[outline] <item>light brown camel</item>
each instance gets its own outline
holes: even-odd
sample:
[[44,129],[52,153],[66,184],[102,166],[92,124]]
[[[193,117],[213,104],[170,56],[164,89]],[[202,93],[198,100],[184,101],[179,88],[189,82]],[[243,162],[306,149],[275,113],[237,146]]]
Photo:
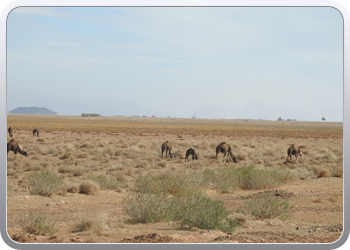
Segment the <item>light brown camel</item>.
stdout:
[[169,141],[167,141],[163,143],[161,147],[162,154],[161,152],[162,158],[163,156],[164,151],[166,152],[166,156],[164,157],[167,157],[169,151],[169,157],[172,158],[172,156],[171,151],[172,147]]
[[[217,158],[219,153],[223,153],[224,154],[223,161],[225,164],[225,159],[226,155],[230,155],[233,161],[233,162],[237,163],[236,157],[233,155],[230,147],[226,142],[223,142],[219,144],[216,148],[216,160]],[[227,161],[228,163],[228,158]]]
[[8,132],[11,138],[13,137],[12,132],[12,128],[10,126],[8,129]]
[[303,145],[297,146],[294,144],[289,144],[290,146],[287,151],[287,155],[286,162],[288,161],[288,158],[290,158],[290,162],[293,162],[291,156],[294,155],[296,159],[295,162],[297,161],[298,157],[298,156],[302,156],[302,154],[300,150],[300,148],[303,148],[307,146]]
[[188,159],[189,155],[192,155],[192,160],[196,160],[194,159],[198,160],[198,157],[194,149],[191,148],[187,150],[186,153],[185,162],[189,160]]
[[24,151],[20,149],[20,148],[17,142],[13,139],[11,139],[7,144],[7,154],[8,156],[9,151],[13,151],[15,155],[16,153],[17,155],[17,151],[18,152],[23,155],[27,157],[27,152]]
[[39,138],[39,130],[38,129],[34,129],[33,132],[33,136],[36,134]]

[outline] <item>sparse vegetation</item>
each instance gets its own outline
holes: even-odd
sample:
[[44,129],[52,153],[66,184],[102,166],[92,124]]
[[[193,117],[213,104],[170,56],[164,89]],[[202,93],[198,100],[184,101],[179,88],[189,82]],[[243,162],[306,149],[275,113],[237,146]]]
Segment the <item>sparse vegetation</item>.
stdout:
[[[290,222],[298,226],[312,217],[316,223],[328,225],[329,221],[341,222],[343,210],[342,178],[343,174],[343,136],[341,123],[313,123],[303,122],[287,123],[264,121],[222,120],[120,117],[101,117],[97,118],[22,116],[9,114],[8,125],[15,129],[14,135],[28,151],[28,158],[9,153],[7,161],[7,213],[9,235],[17,234],[19,242],[119,242],[145,233],[156,234],[151,240],[160,242],[166,237],[177,242],[211,242],[218,236],[225,242],[232,242],[240,239],[218,232],[231,233],[243,225],[247,241],[260,230],[276,232],[276,228]],[[61,228],[53,237],[38,237],[22,232],[17,219],[29,209],[44,209],[57,219],[55,228]],[[32,181],[34,174],[40,175],[45,170],[62,181],[57,190],[33,196],[27,194],[34,194],[29,187],[38,185],[45,181]],[[227,141],[239,163],[222,163],[222,156],[215,160],[215,148],[221,141]],[[278,188],[288,191],[294,191],[295,195],[287,199],[283,197],[257,200],[256,196],[261,190],[270,191]],[[292,143],[307,145],[296,163],[285,163],[287,148]],[[173,158],[161,158],[161,145],[166,139],[173,143]],[[198,161],[184,162],[187,148],[194,148],[198,156]],[[265,220],[269,211],[285,212],[270,221],[271,225],[255,220]],[[33,137],[30,128],[40,127],[40,138]],[[291,229],[294,238],[299,235],[304,236],[304,229],[295,234],[295,229]],[[290,204],[298,206],[298,214],[291,216],[294,210]],[[271,240],[272,235],[264,234],[264,240]],[[323,208],[331,209],[332,213],[322,212]],[[184,208],[193,206],[192,214]],[[47,190],[53,184],[42,184]],[[213,235],[206,230],[216,230]],[[90,213],[99,208],[99,213]],[[182,236],[172,238],[175,233]],[[183,199],[180,207],[179,196]],[[240,206],[239,213],[235,213]],[[275,219],[282,220],[275,223]]]
[[270,194],[264,194],[264,193],[254,198],[245,202],[245,206],[238,209],[237,212],[244,214],[249,214],[258,219],[272,219],[277,218],[281,220],[286,220],[294,211],[294,207],[290,205],[287,201],[279,199],[275,197]]
[[126,186],[125,179],[123,182],[123,179],[116,177],[118,176],[111,175],[105,176],[107,175],[91,175],[86,178],[99,184],[100,189],[105,189],[114,190]]
[[131,197],[126,198],[123,202],[123,210],[131,217],[131,221],[135,223],[148,223],[152,222],[153,223],[162,221],[166,221],[170,219],[172,215],[172,208],[173,204],[171,199],[169,198],[167,194],[160,192],[149,192],[145,193],[138,193]]
[[19,223],[22,229],[26,232],[30,234],[41,235],[52,235],[58,231],[58,229],[55,222],[48,220],[47,215],[46,215],[42,212],[37,212],[29,211],[29,214],[23,216],[19,219]]
[[227,218],[229,212],[223,204],[223,202],[218,200],[212,200],[208,197],[202,192],[198,191],[191,191],[181,195],[174,198],[174,203],[176,206],[174,209],[174,215],[173,220],[177,223],[180,228],[185,229],[190,229],[195,227],[202,229],[210,229],[221,228],[227,231],[233,231],[237,224],[232,221],[235,221]]
[[50,196],[57,191],[58,191],[64,179],[64,176],[55,174],[49,170],[43,170],[36,172],[32,173],[27,177],[28,181],[28,188],[30,192],[30,194],[36,194],[44,196]]

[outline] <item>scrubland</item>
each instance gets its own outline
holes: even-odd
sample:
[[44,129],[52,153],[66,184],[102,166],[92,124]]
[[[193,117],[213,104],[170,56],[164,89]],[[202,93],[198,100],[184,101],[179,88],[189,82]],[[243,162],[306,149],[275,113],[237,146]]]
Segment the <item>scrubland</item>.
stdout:
[[[118,243],[122,242],[187,243],[302,242],[334,242],[341,236],[343,219],[343,123],[247,120],[218,120],[141,117],[101,117],[91,118],[56,116],[8,115],[8,127],[12,126],[14,138],[27,153],[28,157],[8,152],[7,167],[7,225],[9,237],[18,242],[65,242]],[[215,158],[215,147],[222,142],[228,143],[239,163],[223,163],[223,154]],[[295,163],[286,161],[288,146],[293,143],[306,146],[301,149],[303,155]],[[173,158],[161,157],[161,144],[167,140],[172,143]],[[185,151],[190,148],[194,148],[199,158],[185,163]],[[40,132],[40,137],[33,136],[31,132],[36,127]]]

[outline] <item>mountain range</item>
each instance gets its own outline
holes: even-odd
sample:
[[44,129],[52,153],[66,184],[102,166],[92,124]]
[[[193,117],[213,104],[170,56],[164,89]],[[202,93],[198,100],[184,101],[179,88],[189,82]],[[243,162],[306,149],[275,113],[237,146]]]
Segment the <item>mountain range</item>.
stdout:
[[[63,98],[55,96],[46,96],[31,90],[14,90],[7,92],[7,112],[11,112],[18,107],[44,107],[55,112],[59,115],[76,115],[80,116],[83,113],[96,113],[105,116],[139,116],[180,117],[174,114],[164,113],[153,110],[148,110],[137,104],[130,102],[118,100],[114,100],[110,98],[91,98],[77,99]],[[330,108],[320,110],[316,112],[309,112],[292,107],[275,109],[257,101],[253,101],[241,108],[231,106],[213,105],[209,105],[203,106],[195,110],[191,114],[192,117],[214,119],[253,119],[276,120],[280,117],[285,120],[289,119],[301,121],[322,121],[322,117],[325,117],[327,121],[343,121],[343,110]]]

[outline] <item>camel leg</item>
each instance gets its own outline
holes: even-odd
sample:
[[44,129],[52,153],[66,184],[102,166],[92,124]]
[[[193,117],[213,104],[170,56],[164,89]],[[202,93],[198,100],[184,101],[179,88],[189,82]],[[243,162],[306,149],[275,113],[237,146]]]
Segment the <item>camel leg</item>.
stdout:
[[290,158],[290,162],[292,162],[291,155],[288,155],[286,159],[286,163],[288,160],[288,156]]

